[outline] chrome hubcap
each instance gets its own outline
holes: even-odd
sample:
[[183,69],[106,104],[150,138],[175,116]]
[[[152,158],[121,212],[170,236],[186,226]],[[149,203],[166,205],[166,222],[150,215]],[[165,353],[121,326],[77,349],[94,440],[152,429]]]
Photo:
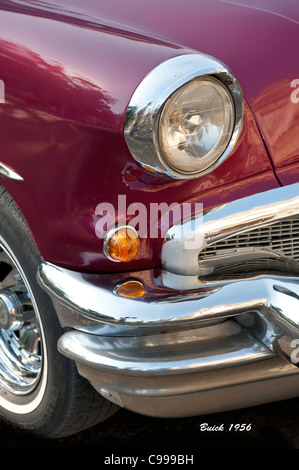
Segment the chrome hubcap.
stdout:
[[39,325],[34,306],[34,303],[24,276],[16,261],[4,246],[0,242],[0,386],[6,390],[16,395],[25,395],[33,391],[37,385],[41,374],[42,365],[41,346],[41,338]]
[[8,290],[3,289],[0,293],[0,327],[1,329],[14,331],[19,329],[23,325],[22,308],[21,302],[16,294],[8,289]]

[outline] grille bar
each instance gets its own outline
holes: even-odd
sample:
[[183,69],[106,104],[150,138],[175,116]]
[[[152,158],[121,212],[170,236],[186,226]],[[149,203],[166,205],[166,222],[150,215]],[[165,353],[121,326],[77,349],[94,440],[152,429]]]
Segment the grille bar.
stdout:
[[284,256],[284,257],[299,261],[299,217],[295,218],[282,220],[271,225],[253,230],[230,237],[224,240],[218,241],[212,244],[200,253],[199,258],[200,261],[207,261],[212,258],[225,255],[226,253],[229,255],[241,248],[243,251],[246,247],[247,249],[258,248],[265,249]]

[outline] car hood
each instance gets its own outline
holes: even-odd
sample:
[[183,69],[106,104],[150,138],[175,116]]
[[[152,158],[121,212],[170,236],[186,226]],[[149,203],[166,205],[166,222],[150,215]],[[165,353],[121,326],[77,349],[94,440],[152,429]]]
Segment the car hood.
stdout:
[[299,77],[299,68],[297,47],[299,40],[299,9],[297,0],[197,0],[152,0],[148,3],[137,0],[111,0],[107,2],[95,0],[57,0],[56,2],[40,1],[7,0],[0,3],[25,12],[30,8],[30,13],[82,24],[99,29],[107,33],[134,37],[146,42],[155,41],[194,52],[199,51],[210,55],[224,62],[232,71],[240,83],[245,97],[256,119],[279,177],[284,181],[281,168],[296,164],[299,156],[299,104],[292,100],[293,87]]
[[13,6],[14,8],[21,7],[28,8],[46,12],[50,14],[62,15],[96,23],[105,27],[109,26],[124,30],[128,30],[147,35],[164,37],[180,34],[180,30],[186,29],[190,32],[189,21],[195,20],[200,29],[208,19],[227,21],[227,12],[231,17],[232,23],[226,23],[229,28],[234,23],[237,27],[236,18],[243,19],[244,14],[249,15],[249,10],[254,11],[255,17],[259,13],[273,15],[287,21],[299,24],[299,8],[296,0],[184,0],[184,2],[176,0],[153,0],[144,4],[137,0],[112,0],[106,2],[95,0],[58,0],[54,1],[36,0],[5,0],[0,3]]

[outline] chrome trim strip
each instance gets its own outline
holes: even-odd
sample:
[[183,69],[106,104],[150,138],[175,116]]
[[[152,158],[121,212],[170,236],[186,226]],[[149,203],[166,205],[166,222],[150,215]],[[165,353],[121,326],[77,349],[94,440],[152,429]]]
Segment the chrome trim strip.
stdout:
[[19,175],[13,170],[4,164],[0,162],[0,175],[13,180],[20,181],[24,181],[22,177]]
[[[128,107],[124,129],[124,136],[132,156],[145,170],[168,175],[173,178],[184,179],[197,178],[212,171],[222,163],[232,151],[241,132],[243,123],[243,96],[240,86],[230,70],[221,62],[207,55],[199,53],[195,53],[174,57],[160,64],[145,77],[134,93]],[[197,173],[188,175],[176,171],[167,164],[160,152],[156,134],[161,111],[165,102],[173,92],[183,85],[199,76],[209,76],[213,76],[221,81],[229,91],[233,99],[235,110],[235,120],[234,129],[230,143],[222,155],[208,168]]]
[[[183,220],[169,229],[165,237],[162,249],[161,258],[162,267],[168,272],[189,276],[202,274],[201,267],[204,275],[206,272],[206,262],[201,266],[198,260],[199,253],[208,246],[217,241],[248,231],[252,229],[269,225],[273,223],[299,214],[299,183],[284,187],[281,187],[234,201],[207,211],[202,215],[189,219]],[[194,238],[194,244],[189,242]],[[222,264],[226,260],[221,260]]]

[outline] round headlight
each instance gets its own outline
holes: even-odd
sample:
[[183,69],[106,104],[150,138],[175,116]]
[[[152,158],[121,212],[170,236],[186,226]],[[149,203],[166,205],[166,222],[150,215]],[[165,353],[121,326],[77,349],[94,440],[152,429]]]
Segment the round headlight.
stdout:
[[197,79],[183,86],[168,99],[161,112],[158,130],[158,139],[161,155],[169,166],[176,171],[188,174],[197,173],[210,167],[224,152],[231,138],[234,126],[234,105],[230,94],[225,86],[218,80],[211,77]]
[[243,95],[237,80],[226,66],[212,57],[202,54],[186,54],[168,60],[160,64],[147,75],[134,92],[127,110],[124,131],[125,139],[133,157],[147,171],[168,175],[173,178],[187,179],[199,177],[211,171],[225,160],[232,151],[241,132],[243,120]]

